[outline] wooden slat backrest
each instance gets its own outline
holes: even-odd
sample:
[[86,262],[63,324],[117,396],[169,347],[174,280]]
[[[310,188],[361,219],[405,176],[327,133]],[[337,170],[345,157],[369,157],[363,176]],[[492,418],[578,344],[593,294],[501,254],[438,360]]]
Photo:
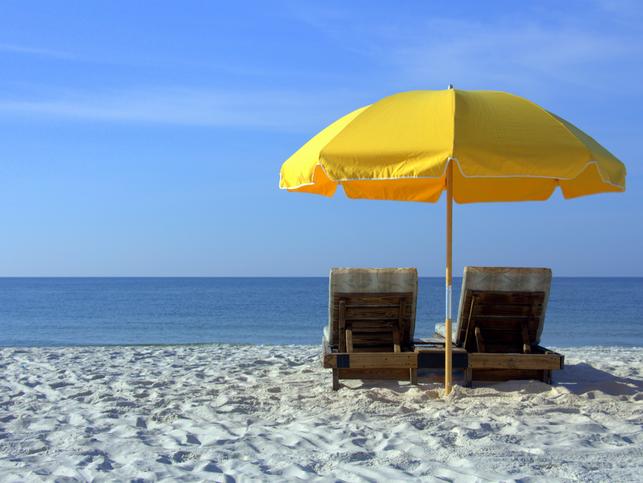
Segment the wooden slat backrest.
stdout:
[[333,345],[341,346],[345,335],[340,327],[340,310],[343,314],[343,318],[352,330],[352,342],[354,351],[391,351],[394,343],[393,334],[393,329],[399,327],[400,333],[400,342],[403,347],[411,340],[410,323],[413,306],[413,293],[399,292],[354,293],[336,292],[332,297],[331,319],[332,341]]
[[[464,296],[463,315],[461,323],[465,324],[463,347],[470,352],[484,351],[489,352],[523,352],[523,345],[526,340],[529,347],[537,344],[538,329],[544,306],[545,292],[537,291],[491,291],[467,290]],[[482,340],[484,349],[479,349]],[[477,339],[476,335],[476,327],[479,331]]]

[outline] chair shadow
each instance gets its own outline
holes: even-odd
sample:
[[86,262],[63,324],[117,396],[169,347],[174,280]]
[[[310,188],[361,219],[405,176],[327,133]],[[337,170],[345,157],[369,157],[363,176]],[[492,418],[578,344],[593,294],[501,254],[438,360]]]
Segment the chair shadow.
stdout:
[[[341,380],[341,386],[354,389],[387,389],[402,394],[412,390],[420,390],[430,392],[429,396],[433,396],[433,393],[443,388],[444,384],[444,373],[442,369],[418,369],[418,385],[413,385],[407,380],[360,379],[352,380]],[[454,370],[453,376],[454,378],[453,383],[459,385],[464,385],[464,371],[460,370]]]
[[565,368],[561,371],[554,372],[554,385],[564,387],[573,393],[579,395],[594,391],[599,391],[607,394],[616,396],[621,395],[635,395],[643,391],[643,380],[617,376],[609,372],[598,369],[586,363],[579,363],[575,364],[565,364]]
[[[578,363],[576,364],[566,364],[564,370],[554,372],[553,382],[552,386],[565,387],[573,394],[580,395],[590,393],[595,391],[614,396],[632,396],[643,392],[643,380],[618,376],[606,371],[598,369],[586,363]],[[440,371],[427,371],[418,376],[419,386],[414,386],[405,381],[381,380],[359,380],[348,382],[345,386],[355,388],[385,388],[400,393],[404,393],[414,388],[418,388],[426,390],[437,390],[441,388],[443,381]],[[472,387],[493,387],[502,392],[521,391],[529,384],[531,392],[547,392],[551,386],[539,382],[535,387],[526,380],[516,380],[514,381],[475,381]],[[463,383],[461,371],[454,371],[454,383],[459,385]]]

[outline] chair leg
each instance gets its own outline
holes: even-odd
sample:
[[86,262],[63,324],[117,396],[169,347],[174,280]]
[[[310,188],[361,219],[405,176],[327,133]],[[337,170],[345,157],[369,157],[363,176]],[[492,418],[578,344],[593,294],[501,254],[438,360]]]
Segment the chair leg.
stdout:
[[340,389],[339,377],[339,373],[338,369],[332,369],[332,391],[336,391]]
[[413,385],[417,385],[417,370],[416,368],[412,368],[410,369],[409,370],[410,374],[409,375],[410,384]]
[[465,386],[466,387],[472,387],[472,370],[471,368],[467,368],[464,370]]
[[486,352],[485,350],[485,346],[484,342],[480,328],[476,326],[474,331],[476,340],[477,347],[477,351],[482,353]]
[[522,323],[521,331],[523,346],[523,353],[527,354],[531,352],[531,348],[529,339],[527,322],[523,320]]
[[346,351],[350,353],[351,352],[353,352],[352,330],[352,329],[353,328],[348,328],[345,330],[346,338]]
[[397,352],[401,352],[400,336],[400,332],[397,328],[393,330],[394,351],[394,352],[399,353]]
[[346,336],[345,334],[346,322],[345,318],[346,304],[344,300],[341,300],[339,303],[338,331],[339,341],[339,352],[346,352]]

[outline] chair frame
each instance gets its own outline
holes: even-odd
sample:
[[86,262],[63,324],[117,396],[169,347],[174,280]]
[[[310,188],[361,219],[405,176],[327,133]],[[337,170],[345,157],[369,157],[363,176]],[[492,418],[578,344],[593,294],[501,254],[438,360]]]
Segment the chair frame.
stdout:
[[[417,385],[417,369],[444,369],[444,338],[413,339],[411,320],[414,300],[414,292],[335,292],[331,297],[331,320],[329,337],[324,337],[322,347],[322,366],[332,370],[332,389],[340,389],[340,379],[380,379],[407,380]],[[470,385],[474,381],[492,381],[514,379],[537,379],[551,384],[552,371],[564,368],[564,356],[537,344],[538,326],[545,306],[546,294],[542,291],[501,291],[468,289],[462,301],[465,315],[460,322],[466,332],[458,335],[459,346],[453,347],[452,368],[464,372],[464,385]],[[500,314],[484,313],[491,305],[509,302],[513,309],[503,308]],[[495,321],[505,326],[501,329],[493,328],[489,331],[489,321]],[[505,347],[493,338],[494,330],[504,341]]]
[[410,333],[411,327],[410,320],[414,294],[410,292],[335,292],[332,297],[332,331],[336,334],[337,344],[332,343],[334,338],[331,334],[331,341],[324,340],[323,366],[333,370],[333,390],[339,389],[339,379],[365,379],[369,378],[386,379],[407,379],[415,384],[417,364]]
[[500,291],[467,289],[463,297],[465,316],[461,322],[463,324],[464,340],[459,340],[461,347],[468,351],[470,380],[536,379],[551,384],[553,370],[564,369],[564,356],[541,346],[536,343],[539,320],[542,316],[546,294],[542,291]]
[[[331,330],[335,331],[336,337],[331,336],[331,340],[323,339],[323,367],[332,369],[332,388],[337,391],[340,387],[340,379],[380,379],[407,380],[412,384],[417,384],[417,369],[435,369],[439,370],[444,368],[444,345],[434,339],[412,339],[410,320],[414,294],[409,292],[344,293],[338,291],[332,298],[332,313]],[[453,367],[464,371],[465,379],[469,373],[467,353],[462,349],[455,348],[453,355]]]

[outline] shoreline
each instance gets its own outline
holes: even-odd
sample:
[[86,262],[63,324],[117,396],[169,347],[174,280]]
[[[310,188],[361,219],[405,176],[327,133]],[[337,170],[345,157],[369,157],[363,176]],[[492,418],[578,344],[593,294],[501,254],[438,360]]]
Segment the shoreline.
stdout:
[[[220,346],[245,347],[263,347],[286,348],[321,348],[321,344],[289,344],[228,342],[189,342],[187,343],[141,343],[123,344],[119,343],[107,344],[89,344],[45,345],[0,345],[0,350],[11,349],[63,349],[86,348],[117,348],[121,347],[142,348],[148,347],[152,348],[165,347],[216,347]],[[571,351],[597,349],[601,350],[612,349],[638,349],[643,350],[643,345],[589,345],[567,346],[549,345],[547,343],[547,348],[556,351],[573,350]]]

